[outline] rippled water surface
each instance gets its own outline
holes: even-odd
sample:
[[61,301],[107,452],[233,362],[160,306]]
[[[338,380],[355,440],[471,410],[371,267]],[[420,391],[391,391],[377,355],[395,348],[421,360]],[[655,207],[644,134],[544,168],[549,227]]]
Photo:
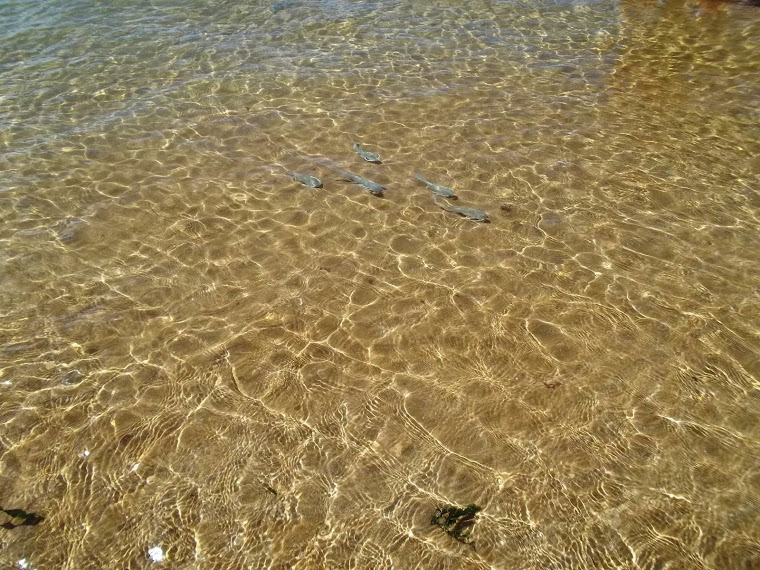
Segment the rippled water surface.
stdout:
[[[283,2],[2,0],[0,15],[0,508],[37,514],[41,522],[0,514],[0,562],[6,567],[47,569],[186,568],[414,568],[427,569],[760,568],[760,8],[742,3],[617,1],[287,0]],[[457,541],[430,522],[438,506],[481,505],[468,545]],[[457,191],[459,205],[488,211],[490,224],[473,222],[439,208],[414,173]],[[388,186],[382,198],[340,178],[337,167]],[[324,187],[313,190],[288,177],[287,170],[321,177]],[[365,163],[352,149],[352,140],[381,156],[382,164]]]

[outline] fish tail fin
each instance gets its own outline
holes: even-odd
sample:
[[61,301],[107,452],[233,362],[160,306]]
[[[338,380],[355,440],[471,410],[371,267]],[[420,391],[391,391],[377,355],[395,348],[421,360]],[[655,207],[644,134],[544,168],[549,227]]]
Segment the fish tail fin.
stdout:
[[286,168],[282,165],[278,163],[271,164],[270,171],[273,175],[275,175],[275,171],[280,170],[285,173],[285,175],[292,177],[293,173]]

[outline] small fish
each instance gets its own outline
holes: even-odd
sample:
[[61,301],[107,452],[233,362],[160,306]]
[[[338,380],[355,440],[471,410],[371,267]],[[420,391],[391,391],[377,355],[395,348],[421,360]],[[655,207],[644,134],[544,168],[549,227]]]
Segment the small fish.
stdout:
[[365,160],[369,162],[376,163],[381,163],[380,157],[378,154],[367,151],[361,148],[358,144],[354,142],[353,145],[353,149]]
[[305,174],[296,172],[292,172],[288,171],[288,174],[294,179],[309,187],[314,188],[321,188],[323,185],[321,180],[315,177]]
[[457,199],[455,192],[451,189],[431,182],[427,180],[418,174],[414,174],[414,177],[428,186],[434,193],[446,198],[453,199]]
[[285,9],[292,7],[298,4],[295,0],[283,0],[272,5],[272,12],[273,14]]
[[448,212],[454,213],[475,221],[487,223],[489,221],[487,213],[484,211],[472,208],[455,206],[449,206],[438,202],[437,198],[434,194],[433,199],[434,203],[440,208]]
[[376,196],[382,196],[384,190],[387,190],[387,188],[377,183],[355,174],[336,168],[335,170],[340,174],[342,178],[363,186],[371,193]]

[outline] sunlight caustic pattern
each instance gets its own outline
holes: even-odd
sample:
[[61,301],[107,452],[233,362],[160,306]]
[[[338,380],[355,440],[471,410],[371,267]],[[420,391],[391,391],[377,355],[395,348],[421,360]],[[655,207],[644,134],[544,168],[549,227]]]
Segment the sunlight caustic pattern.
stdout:
[[[753,6],[730,4],[714,9],[682,2],[385,2],[183,3],[0,3],[0,102],[0,260],[0,507],[39,513],[45,521],[2,531],[0,561],[11,567],[48,568],[656,568],[749,568],[760,564],[758,440],[760,298],[758,208],[760,21]],[[429,522],[437,506],[481,505],[470,545],[457,542]],[[459,204],[487,210],[491,224],[477,224],[440,210],[414,172],[457,191]],[[338,178],[332,167],[348,170],[389,187],[382,199]],[[351,148],[352,140],[381,155],[382,164],[363,162]],[[285,171],[305,172],[322,179],[324,188],[306,188]]]

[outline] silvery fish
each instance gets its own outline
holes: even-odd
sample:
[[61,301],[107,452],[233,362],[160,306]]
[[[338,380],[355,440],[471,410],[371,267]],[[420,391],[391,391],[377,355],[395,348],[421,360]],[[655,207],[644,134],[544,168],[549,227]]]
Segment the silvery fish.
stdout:
[[288,171],[288,174],[294,179],[309,187],[314,188],[321,188],[323,185],[321,180],[315,177],[305,174],[296,172],[292,172]]
[[427,180],[418,174],[414,174],[414,177],[425,184],[435,193],[443,197],[453,199],[457,199],[455,192],[451,189],[431,182]]
[[353,145],[353,149],[365,160],[369,162],[376,163],[381,163],[380,157],[378,154],[367,151],[361,148],[358,144],[354,142]]
[[484,211],[472,208],[455,206],[450,206],[439,203],[436,196],[433,196],[433,200],[437,206],[446,211],[457,214],[477,222],[489,222],[487,213]]
[[345,179],[363,186],[372,194],[378,196],[382,196],[384,190],[387,190],[387,188],[377,183],[355,174],[336,168],[335,170]]

